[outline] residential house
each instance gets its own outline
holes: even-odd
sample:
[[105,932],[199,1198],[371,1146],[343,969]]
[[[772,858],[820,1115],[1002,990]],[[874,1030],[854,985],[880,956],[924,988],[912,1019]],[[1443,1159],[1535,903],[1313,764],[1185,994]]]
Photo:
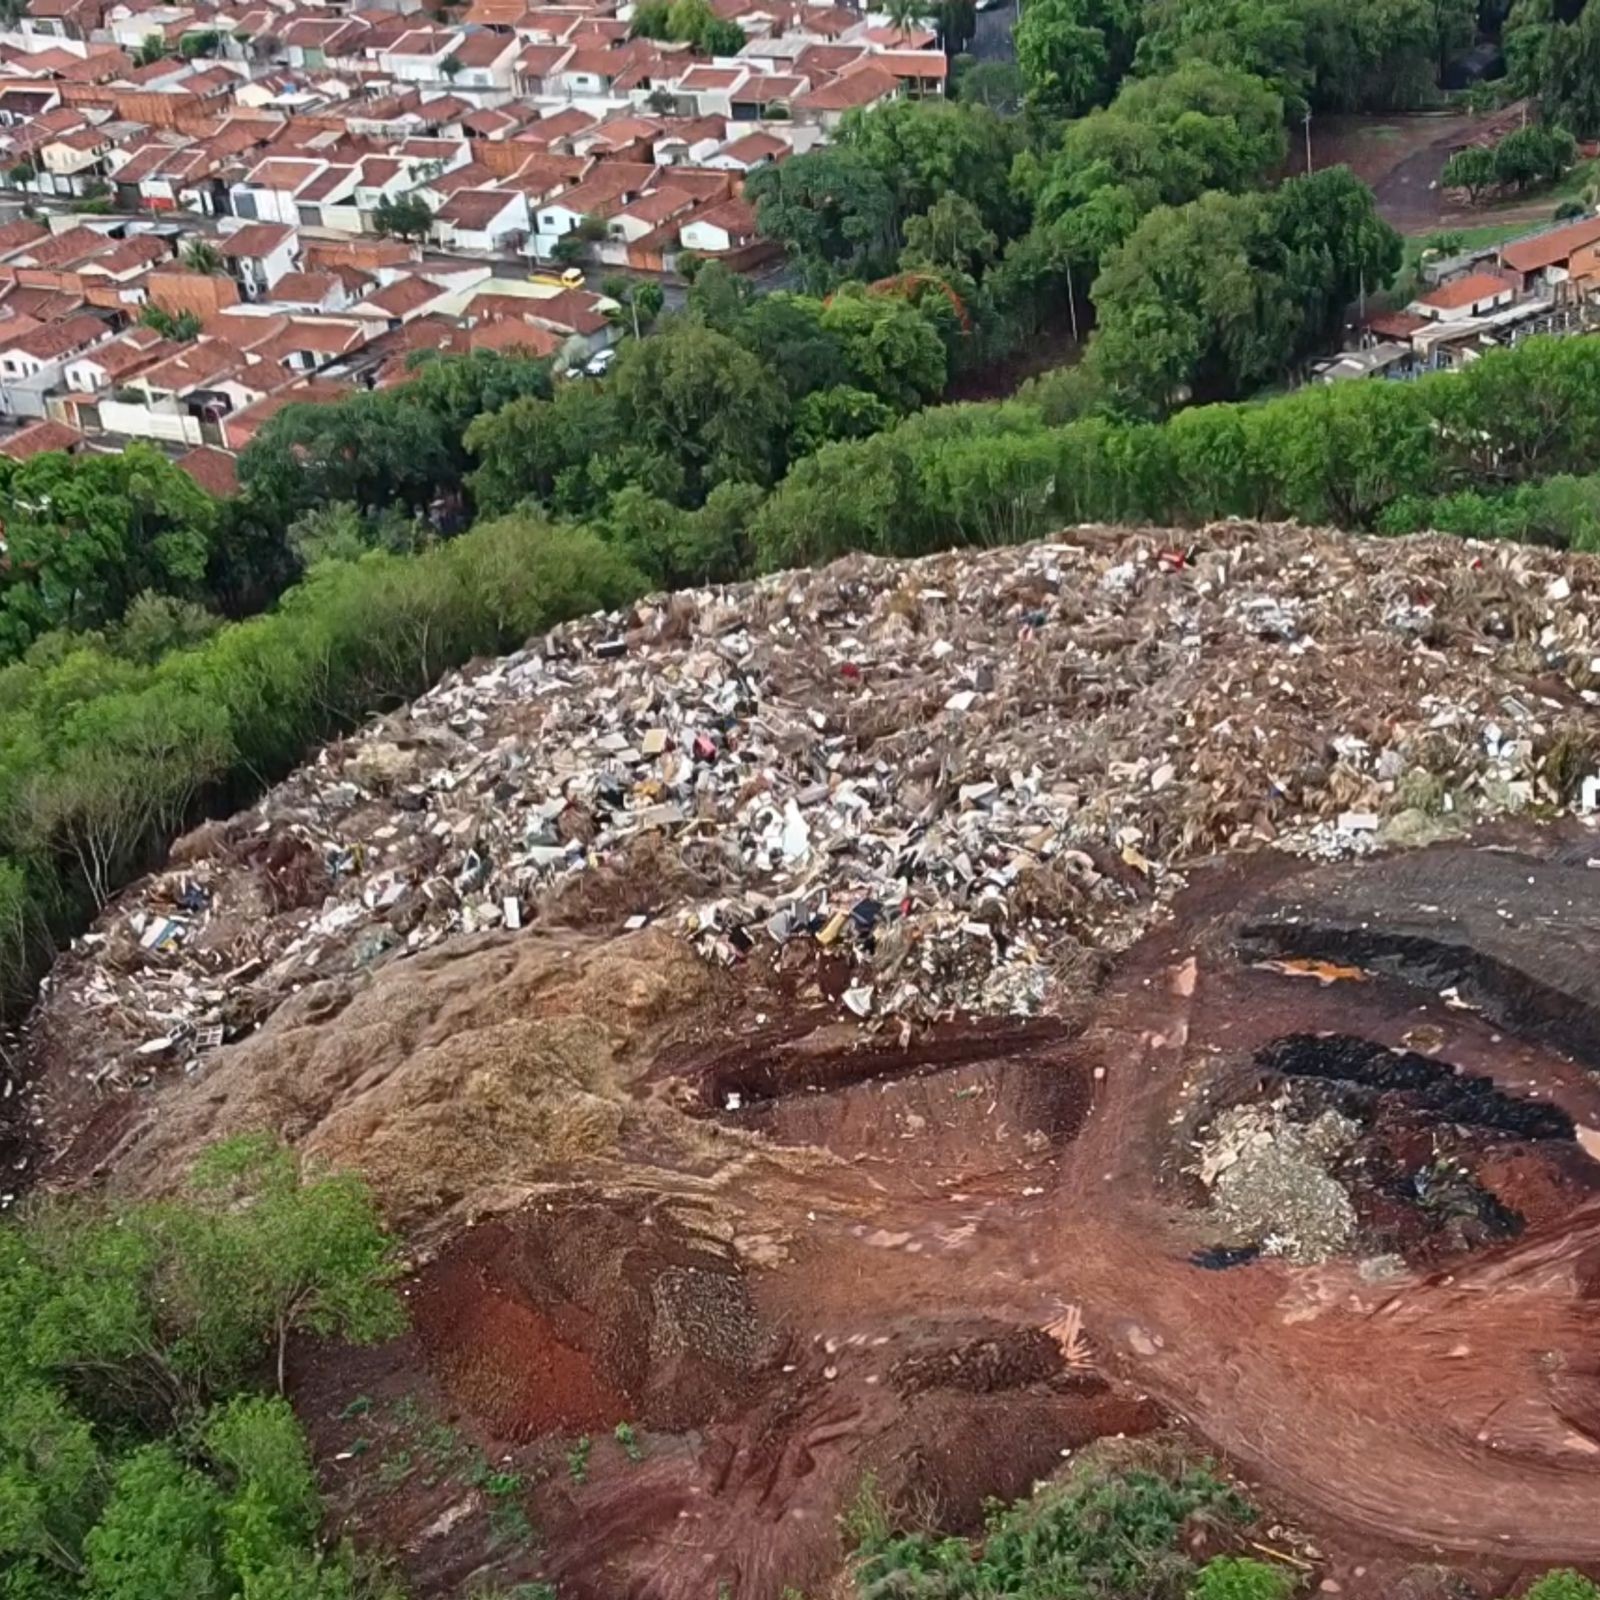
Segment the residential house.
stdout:
[[112,330],[104,320],[90,314],[81,314],[9,334],[0,332],[0,414],[39,418],[47,414],[46,396],[58,383],[66,361],[108,338]]
[[92,395],[111,389],[140,370],[164,358],[179,348],[153,329],[142,326],[135,326],[67,361],[63,368],[63,378],[67,388],[74,393]]
[[434,237],[442,247],[479,253],[496,251],[517,246],[530,232],[530,216],[526,196],[521,190],[494,188],[465,188],[457,191],[439,207],[434,216]]
[[72,428],[54,420],[41,420],[19,429],[0,442],[0,454],[13,461],[22,462],[44,453],[76,454],[86,442],[82,434]]
[[228,234],[219,235],[215,242],[229,274],[237,283],[244,298],[250,300],[262,298],[283,277],[293,269],[299,241],[293,227],[275,223],[257,223],[246,225]]
[[454,94],[486,104],[508,98],[516,91],[516,63],[522,47],[514,35],[481,30],[458,36],[447,62],[453,60],[454,66],[446,71]]
[[792,153],[791,147],[785,140],[765,131],[757,131],[743,135],[704,157],[701,164],[712,169],[729,171],[745,174],[759,167],[785,159]]
[[1489,273],[1473,273],[1466,277],[1445,283],[1412,301],[1408,308],[1413,314],[1435,322],[1457,322],[1486,315],[1512,303],[1517,293],[1515,284],[1505,278]]
[[1499,252],[1500,266],[1514,276],[1526,292],[1541,287],[1552,287],[1568,279],[1571,259],[1575,253],[1600,244],[1600,216],[1589,216],[1504,245]]
[[233,185],[230,191],[231,207],[234,215],[245,219],[294,225],[299,221],[297,198],[320,174],[328,164],[324,159],[270,155],[251,168],[243,180]]

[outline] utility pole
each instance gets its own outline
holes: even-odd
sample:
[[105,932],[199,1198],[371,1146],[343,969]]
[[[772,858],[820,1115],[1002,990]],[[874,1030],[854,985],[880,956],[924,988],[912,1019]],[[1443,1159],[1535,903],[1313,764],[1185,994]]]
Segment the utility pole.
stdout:
[[1313,172],[1311,132],[1312,110],[1308,107],[1304,115],[1304,120],[1306,174],[1309,175]]

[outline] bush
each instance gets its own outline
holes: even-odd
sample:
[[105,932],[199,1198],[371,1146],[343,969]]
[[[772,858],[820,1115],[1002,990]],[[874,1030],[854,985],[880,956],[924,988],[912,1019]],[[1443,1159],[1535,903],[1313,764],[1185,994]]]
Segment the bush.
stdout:
[[1295,1578],[1284,1570],[1250,1558],[1236,1557],[1217,1557],[1207,1563],[1197,1576],[1191,1592],[1191,1600],[1287,1600],[1297,1586]]
[[1184,1525],[1197,1518],[1233,1528],[1248,1523],[1254,1515],[1248,1504],[1208,1471],[1183,1467],[1167,1472],[1089,1460],[1068,1480],[996,1514],[982,1544],[924,1533],[899,1533],[869,1487],[846,1521],[846,1533],[858,1542],[857,1585],[863,1600],[973,1600],[1002,1595],[1009,1600],[1177,1600],[1195,1571],[1179,1544]]
[[1572,1569],[1557,1569],[1546,1574],[1536,1581],[1525,1591],[1524,1600],[1600,1600],[1600,1586]]
[[293,1155],[259,1136],[215,1146],[196,1166],[192,1189],[179,1200],[133,1203],[70,1199],[40,1205],[0,1229],[0,1591],[30,1600],[149,1600],[155,1596],[293,1596],[297,1600],[355,1600],[362,1574],[350,1552],[318,1549],[322,1510],[306,1440],[286,1401],[250,1392],[257,1377],[281,1367],[282,1340],[296,1328],[370,1341],[402,1329],[390,1245],[359,1179],[303,1173]]

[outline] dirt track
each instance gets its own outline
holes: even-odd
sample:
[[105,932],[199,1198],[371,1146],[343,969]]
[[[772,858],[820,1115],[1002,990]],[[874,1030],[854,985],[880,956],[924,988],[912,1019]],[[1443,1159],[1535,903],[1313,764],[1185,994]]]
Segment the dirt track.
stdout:
[[[733,1114],[720,1109],[732,1071],[753,1083],[750,1052],[719,1045],[672,1058],[634,1092],[736,1131],[744,1156],[736,1183],[707,1187],[708,1168],[647,1195],[588,1189],[476,1230],[425,1274],[418,1296],[420,1341],[308,1378],[302,1401],[313,1413],[399,1369],[534,1461],[572,1435],[630,1416],[651,1432],[650,1456],[634,1466],[603,1452],[588,1484],[549,1483],[533,1500],[549,1542],[541,1569],[583,1595],[689,1599],[726,1580],[741,1597],[824,1583],[839,1561],[834,1519],[868,1469],[949,1524],[976,1523],[984,1494],[1021,1494],[1066,1451],[1108,1432],[1144,1432],[1165,1412],[1230,1458],[1328,1551],[1346,1594],[1396,1594],[1395,1576],[1434,1553],[1498,1587],[1524,1563],[1600,1562],[1600,1171],[1580,1147],[1585,1128],[1600,1127],[1600,1092],[1586,1071],[1546,1043],[1506,1037],[1489,1017],[1441,1002],[1438,960],[1460,929],[1407,946],[1423,988],[1384,974],[1324,985],[1241,962],[1234,949],[1242,905],[1283,905],[1259,887],[1285,866],[1256,864],[1211,878],[1124,964],[1080,1037],[980,1030],[934,1058],[810,1058],[765,1052],[768,1094]],[[1210,1272],[1189,1259],[1215,1237],[1184,1166],[1207,1105],[1254,1092],[1254,1052],[1289,1033],[1353,1035],[1404,1050],[1425,1037],[1430,1058],[1494,1081],[1479,1087],[1501,1107],[1557,1105],[1579,1124],[1580,1139],[1484,1137],[1482,1170],[1529,1223],[1516,1241],[1377,1279],[1354,1257],[1301,1268],[1276,1259]],[[1509,896],[1524,864],[1447,849],[1410,881],[1417,894],[1459,892],[1482,865]],[[1578,868],[1560,910],[1538,881],[1525,895],[1558,940],[1600,905]],[[1099,1377],[1066,1367],[1040,1332],[1079,1306]],[[1501,940],[1501,992],[1464,990],[1467,1003],[1504,1007],[1538,941]],[[531,1392],[519,1414],[521,1374],[560,1380],[562,1396]],[[466,1570],[435,1549],[418,1566],[449,1582]]]

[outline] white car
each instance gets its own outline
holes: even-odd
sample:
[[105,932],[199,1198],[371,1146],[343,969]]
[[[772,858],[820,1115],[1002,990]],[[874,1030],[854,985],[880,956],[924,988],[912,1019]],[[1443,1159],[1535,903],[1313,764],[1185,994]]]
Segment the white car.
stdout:
[[604,375],[616,359],[616,352],[614,348],[605,348],[596,353],[584,366],[584,370],[590,377],[599,377]]

